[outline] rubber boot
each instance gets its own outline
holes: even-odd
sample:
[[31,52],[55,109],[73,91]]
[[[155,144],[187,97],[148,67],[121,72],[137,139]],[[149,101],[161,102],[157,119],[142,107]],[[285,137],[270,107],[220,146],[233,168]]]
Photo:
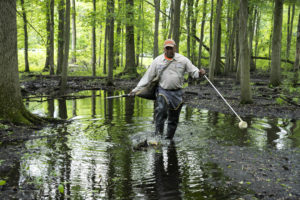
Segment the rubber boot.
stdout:
[[175,131],[176,131],[179,120],[180,112],[181,112],[182,104],[177,110],[169,109],[168,112],[168,125],[167,130],[166,139],[173,139],[174,135],[175,135]]
[[156,100],[155,117],[155,135],[163,135],[164,127],[165,122],[167,117],[168,106],[166,102],[166,101],[163,96],[159,95],[158,96]]

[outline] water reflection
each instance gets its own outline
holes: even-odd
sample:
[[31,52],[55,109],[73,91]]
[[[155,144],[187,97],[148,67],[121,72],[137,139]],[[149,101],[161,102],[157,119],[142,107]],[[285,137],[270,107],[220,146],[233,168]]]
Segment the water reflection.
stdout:
[[[16,173],[7,175],[11,179],[18,180],[18,182],[11,181],[10,184],[17,184],[29,185],[29,182],[34,182],[36,188],[34,194],[36,199],[165,199],[181,199],[210,198],[215,199],[221,196],[234,197],[233,194],[240,194],[240,189],[228,186],[225,190],[222,185],[227,179],[219,168],[217,164],[208,162],[207,158],[210,148],[206,140],[215,140],[221,145],[232,145],[262,149],[270,148],[285,149],[299,148],[300,122],[281,119],[274,119],[249,117],[245,119],[250,126],[247,130],[238,129],[238,121],[235,116],[184,107],[173,143],[168,143],[156,148],[149,148],[145,151],[132,151],[131,136],[136,134],[149,135],[154,131],[153,116],[153,102],[137,98],[104,99],[105,97],[127,93],[122,91],[110,92],[96,90],[94,91],[84,91],[74,95],[83,96],[87,98],[57,99],[44,99],[43,103],[35,101],[28,101],[26,105],[28,109],[36,113],[64,119],[72,119],[72,123],[62,124],[55,128],[47,128],[35,134],[47,137],[26,142],[28,153],[22,157],[20,163],[16,163]],[[61,185],[65,190],[61,193],[58,189]],[[217,188],[213,185],[220,182]]]

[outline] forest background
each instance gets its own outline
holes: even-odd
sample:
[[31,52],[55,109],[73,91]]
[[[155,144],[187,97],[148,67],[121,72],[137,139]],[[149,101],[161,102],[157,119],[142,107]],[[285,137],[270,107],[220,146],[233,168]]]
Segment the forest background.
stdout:
[[[197,66],[206,68],[212,81],[214,81],[214,76],[225,76],[234,75],[241,86],[241,92],[240,99],[241,103],[252,103],[250,72],[267,73],[269,77],[269,87],[275,87],[284,83],[292,94],[299,90],[298,78],[300,50],[300,2],[295,0],[156,0],[152,1],[132,0],[83,1],[65,0],[26,1],[20,0],[16,4],[17,23],[18,65],[19,71],[32,72],[61,76],[60,84],[62,93],[65,92],[67,76],[75,75],[98,76],[107,76],[107,85],[113,85],[114,77],[129,78],[135,78],[144,72],[153,59],[163,51],[162,44],[165,39],[170,38],[174,39],[177,44],[179,52],[189,58]],[[296,105],[300,99],[296,96],[292,100]]]

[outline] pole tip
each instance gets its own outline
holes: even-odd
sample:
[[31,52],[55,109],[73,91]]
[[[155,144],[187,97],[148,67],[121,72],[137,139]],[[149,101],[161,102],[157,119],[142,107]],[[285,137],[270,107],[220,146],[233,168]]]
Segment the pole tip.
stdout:
[[243,121],[240,121],[239,124],[239,128],[242,129],[246,129],[248,126],[247,122]]

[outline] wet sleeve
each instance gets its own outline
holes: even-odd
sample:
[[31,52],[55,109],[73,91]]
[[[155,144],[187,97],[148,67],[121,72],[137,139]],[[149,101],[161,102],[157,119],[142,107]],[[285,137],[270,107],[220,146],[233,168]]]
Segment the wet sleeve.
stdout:
[[137,85],[132,91],[135,92],[139,91],[149,83],[156,75],[156,61],[153,61],[152,63],[146,72],[141,79]]

